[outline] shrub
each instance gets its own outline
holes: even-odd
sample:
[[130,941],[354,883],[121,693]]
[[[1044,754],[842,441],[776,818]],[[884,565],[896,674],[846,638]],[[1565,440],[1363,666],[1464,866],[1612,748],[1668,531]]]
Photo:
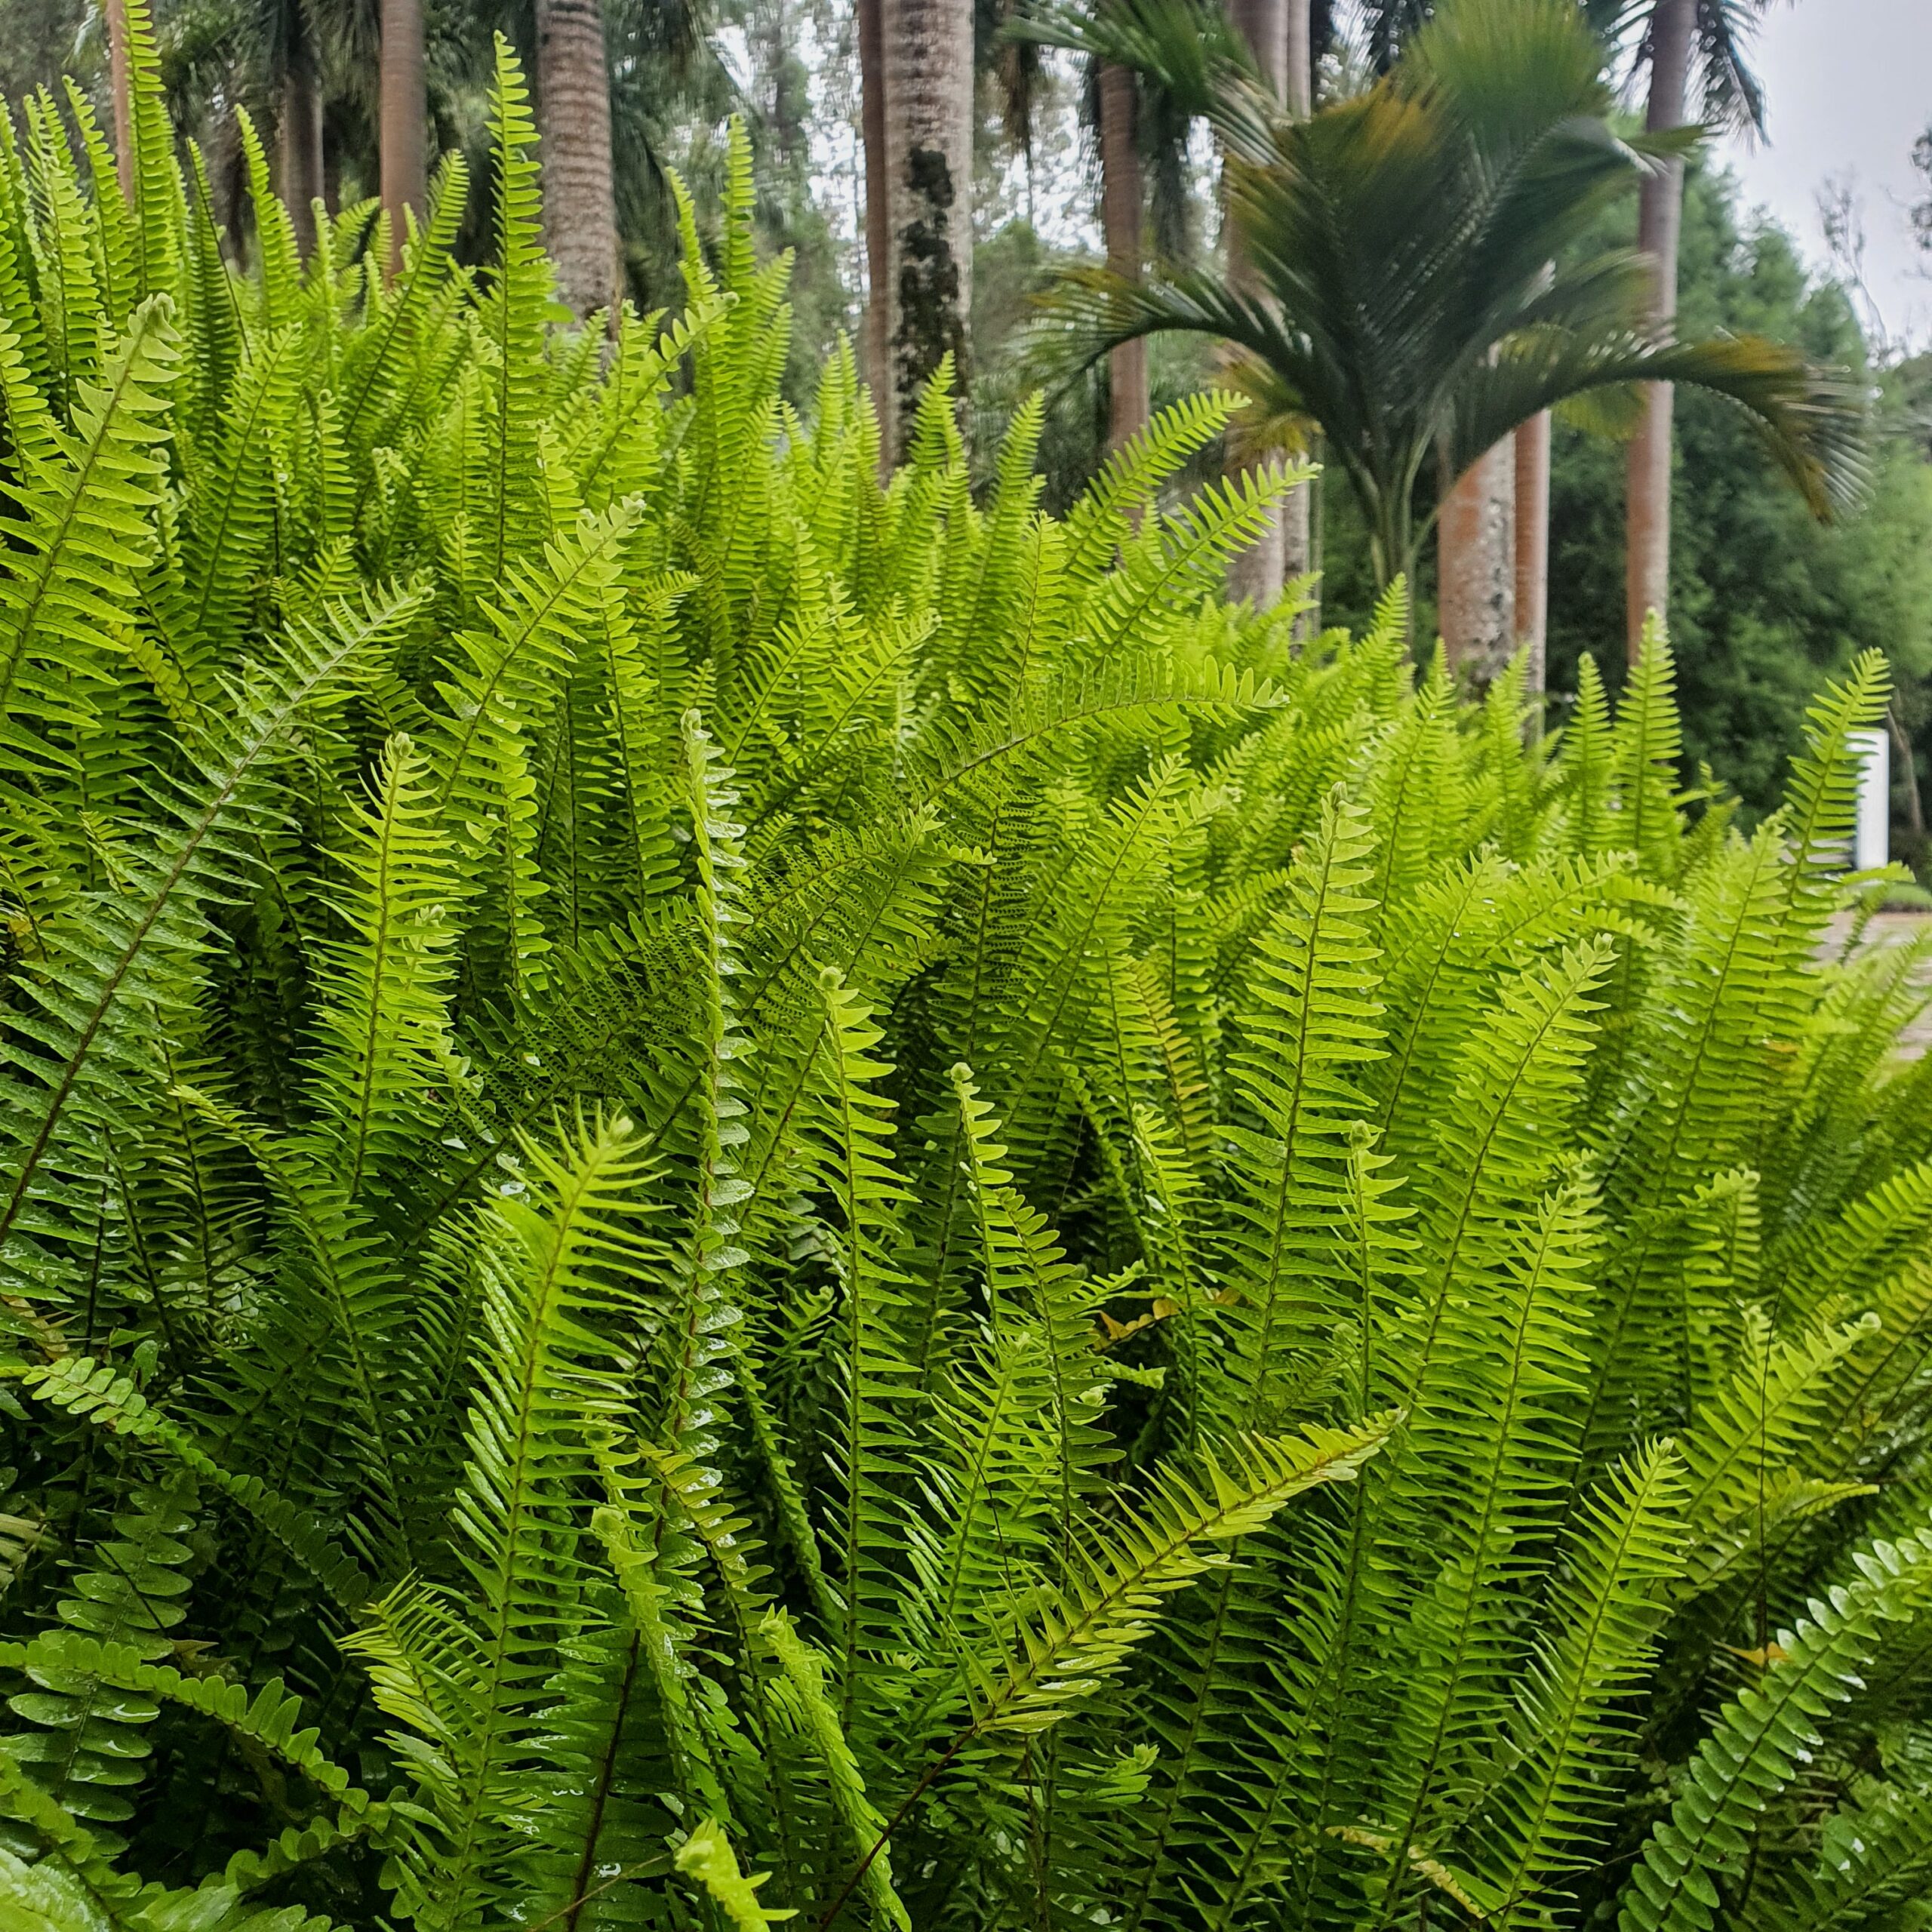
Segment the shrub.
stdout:
[[1230,487],[1162,514],[1156,494],[1225,418],[1213,397],[1170,411],[1058,521],[1036,513],[1032,405],[977,503],[942,390],[889,485],[849,360],[833,363],[809,423],[781,405],[785,267],[752,259],[742,146],[721,260],[707,266],[686,223],[686,309],[574,335],[549,328],[522,82],[499,57],[494,266],[475,274],[450,257],[465,183],[452,162],[392,287],[369,208],[330,219],[303,271],[247,125],[253,271],[224,260],[195,156],[177,172],[135,4],[137,158],[128,202],[82,102],[79,169],[45,100],[0,152],[5,1106],[0,1112],[0,1425],[6,1432],[0,1924],[146,1928],[677,1925],[1530,1927],[1613,1916],[1624,1930],[1919,1924],[1932,1848],[1926,1459],[1932,1077],[1891,1052],[1920,1000],[1913,949],[1820,955],[1828,921],[1872,888],[1834,878],[1854,785],[1847,741],[1884,702],[1874,662],[1818,705],[1782,812],[1743,838],[1721,798],[1679,791],[1669,652],[1657,638],[1614,718],[1589,672],[1561,745],[1531,738],[1512,680],[1475,707],[1410,667],[1398,596],[1356,643],[1224,607],[1217,583],[1268,500]]

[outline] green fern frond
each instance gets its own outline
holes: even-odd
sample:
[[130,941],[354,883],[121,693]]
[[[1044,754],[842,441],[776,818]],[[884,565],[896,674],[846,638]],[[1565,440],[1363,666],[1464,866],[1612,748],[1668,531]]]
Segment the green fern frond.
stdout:
[[1524,1688],[1506,1777],[1484,1806],[1485,1874],[1499,1902],[1489,1914],[1500,1927],[1535,1923],[1552,1887],[1581,1860],[1582,1848],[1601,1838],[1605,1823],[1601,1768],[1626,1758],[1631,1746],[1619,1720],[1620,1708],[1642,1679],[1661,1634],[1668,1587],[1680,1572],[1681,1472],[1670,1446],[1659,1444],[1616,1472],[1577,1515],[1561,1583],[1544,1611],[1547,1625]]
[[446,909],[457,892],[445,838],[432,810],[428,764],[405,736],[386,744],[365,806],[349,823],[353,844],[337,856],[352,884],[337,909],[352,937],[330,950],[321,970],[316,1028],[319,1050],[310,1076],[325,1124],[311,1131],[316,1151],[335,1161],[344,1196],[352,1202],[394,1164],[433,1114],[435,1089],[460,1081],[445,1003],[456,935]]
[[1365,812],[1336,794],[1324,802],[1320,827],[1292,869],[1273,931],[1260,948],[1232,1076],[1246,1118],[1229,1131],[1238,1156],[1231,1173],[1238,1221],[1222,1278],[1232,1297],[1233,1347],[1217,1367],[1217,1402],[1238,1426],[1254,1427],[1275,1415],[1297,1357],[1327,1332],[1349,1280],[1345,1229],[1351,1126],[1371,1111],[1360,1073],[1381,1051],[1375,948],[1368,931],[1371,845]]
[[54,1293],[66,1273],[59,1251],[72,1236],[71,1217],[97,1183],[94,1124],[125,1084],[146,1073],[152,1014],[183,1003],[183,980],[191,980],[203,945],[208,906],[226,892],[264,810],[264,771],[302,715],[358,669],[416,606],[414,597],[392,593],[383,601],[336,609],[328,627],[297,634],[281,658],[237,695],[236,713],[211,734],[201,759],[205,774],[174,798],[162,792],[149,844],[113,890],[91,896],[67,927],[49,932],[43,980],[21,989],[35,1002],[14,1023],[32,1045],[16,1053],[5,1078],[4,1126],[0,1126],[0,1250],[11,1293]]
[[134,312],[100,380],[78,384],[70,430],[30,427],[21,472],[9,485],[17,513],[4,525],[9,540],[0,585],[0,771],[28,781],[72,762],[74,737],[89,716],[88,694],[106,681],[103,640],[117,633],[149,558],[151,540],[145,518],[159,503],[165,427],[159,421],[180,359],[166,301],[145,303]]
[[1724,1910],[1724,1885],[1741,1872],[1767,1800],[1790,1783],[1802,1757],[1819,1748],[1833,1706],[1846,1700],[1888,1625],[1922,1614],[1932,1571],[1932,1552],[1917,1540],[1874,1546],[1854,1557],[1855,1580],[1833,1588],[1828,1600],[1814,1600],[1795,1631],[1779,1638],[1780,1656],[1724,1709],[1690,1761],[1669,1816],[1655,1826],[1620,1896],[1618,1921],[1621,1932],[1703,1932]]

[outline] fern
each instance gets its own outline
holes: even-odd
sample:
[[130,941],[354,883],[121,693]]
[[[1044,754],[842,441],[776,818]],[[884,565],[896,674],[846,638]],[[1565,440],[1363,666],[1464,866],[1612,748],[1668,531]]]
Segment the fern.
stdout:
[[0,587],[0,746],[5,775],[30,783],[72,764],[75,737],[91,715],[90,697],[107,681],[101,640],[116,630],[151,552],[148,520],[159,501],[162,428],[156,421],[179,363],[168,304],[162,299],[137,309],[100,380],[78,383],[71,430],[42,423],[18,443],[26,461],[9,488],[18,510],[7,527],[10,540]]
[[321,212],[306,269],[254,128],[236,123],[253,239],[230,260],[199,154],[169,132],[152,20],[128,0],[134,129],[125,180],[78,93],[0,122],[0,1915],[153,1932],[760,1927],[1331,1932],[1915,1926],[1926,1888],[1932,1161],[1924,1071],[1899,1054],[1923,961],[1874,952],[1838,854],[1881,668],[1863,660],[1818,700],[1781,809],[1747,828],[1712,782],[1684,786],[1667,639],[1654,630],[1614,707],[1589,666],[1560,742],[1537,737],[1513,670],[1477,706],[1411,653],[1402,585],[1358,640],[1226,605],[1222,571],[1287,478],[1188,490],[1232,399],[1189,398],[1114,457],[1063,519],[1041,509],[1037,402],[970,461],[948,367],[918,401],[896,474],[847,349],[805,400],[790,387],[787,263],[758,253],[750,139],[730,134],[717,211],[677,186],[684,294],[672,311],[554,333],[531,107],[515,57],[496,45],[487,220],[452,154],[395,266],[374,205]]
[[1688,1766],[1683,1790],[1650,1836],[1623,1894],[1618,1922],[1624,1928],[1705,1927],[1713,1923],[1723,1903],[1720,1881],[1734,1880],[1742,1871],[1756,1819],[1766,1800],[1792,1779],[1802,1754],[1817,1744],[1832,1705],[1848,1697],[1860,1668],[1872,1657],[1885,1625],[1919,1613],[1926,1585],[1927,1550],[1914,1543],[1876,1545],[1857,1555],[1856,1580],[1834,1588],[1829,1601],[1817,1601],[1757,1684],[1744,1690],[1719,1714],[1714,1728]]

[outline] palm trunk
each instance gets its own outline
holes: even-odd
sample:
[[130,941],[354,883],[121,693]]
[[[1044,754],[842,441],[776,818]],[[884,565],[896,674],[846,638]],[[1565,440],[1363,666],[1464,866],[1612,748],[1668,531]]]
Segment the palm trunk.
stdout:
[[974,14],[972,0],[881,0],[888,184],[892,445],[900,454],[920,396],[949,353],[954,359],[955,383],[964,387],[973,241]]
[[1546,688],[1551,417],[1545,411],[1520,426],[1515,436],[1515,633],[1518,641],[1528,648],[1527,691],[1539,697]]
[[131,199],[134,192],[131,70],[127,23],[124,0],[105,0],[105,16],[109,46],[112,103],[115,134],[117,172],[123,195]]
[[615,218],[608,74],[601,0],[537,0],[536,20],[545,245],[556,272],[558,296],[579,319],[616,307],[618,289],[618,245]]
[[[1635,663],[1647,614],[1667,614],[1671,536],[1671,481],[1673,396],[1670,386],[1655,383],[1645,387],[1641,418],[1627,458],[1626,626],[1629,659]],[[1675,160],[1641,184],[1639,206],[1638,245],[1654,258],[1655,275],[1650,320],[1657,334],[1668,333],[1675,315],[1683,183],[1682,162]],[[1686,121],[1696,0],[1657,0],[1651,28],[1651,73],[1646,126],[1654,133],[1676,128]]]
[[379,131],[381,205],[390,226],[387,272],[392,277],[400,267],[406,229],[405,211],[422,217],[427,202],[426,71],[422,0],[381,0]]
[[[1278,596],[1290,565],[1286,515],[1279,510],[1253,546],[1229,560],[1229,595],[1260,608],[1272,604]],[[1278,97],[1286,98],[1288,26],[1287,0],[1232,0],[1229,14],[1236,29],[1246,39],[1263,78]],[[1237,228],[1229,230],[1229,272],[1231,285],[1244,294],[1254,294],[1258,281]],[[1306,558],[1306,503],[1300,518],[1300,557]],[[1250,460],[1237,465],[1237,474],[1264,466]]]
[[[1103,66],[1099,76],[1103,225],[1109,269],[1129,281],[1140,279],[1143,193],[1137,140],[1136,79],[1131,71],[1112,64]],[[1116,346],[1109,356],[1109,424],[1107,447],[1110,453],[1120,448],[1146,426],[1149,411],[1147,342],[1142,338]]]
[[315,238],[314,203],[324,195],[323,97],[314,52],[304,35],[292,49],[282,82],[279,131],[281,194],[290,215],[299,251],[305,261],[313,251]]
[[1512,438],[1492,446],[1457,479],[1443,500],[1437,526],[1438,569],[1438,626],[1451,663],[1479,688],[1485,685],[1506,665],[1515,647],[1515,572],[1512,553],[1515,521],[1515,445]]
[[[1312,112],[1312,78],[1311,0],[1284,0],[1283,98],[1291,114],[1304,119]],[[1318,570],[1314,533],[1318,481],[1299,486],[1291,491],[1281,508],[1284,580]],[[1297,634],[1305,638],[1319,629],[1318,586],[1308,608],[1297,621]]]
[[1291,113],[1299,118],[1305,118],[1312,112],[1312,0],[1286,0],[1284,45],[1285,66],[1283,97]]
[[881,481],[890,473],[894,443],[891,403],[893,388],[890,346],[892,340],[889,196],[890,167],[886,122],[882,0],[858,0],[857,31],[861,79],[861,117],[865,154],[864,232],[867,280],[867,299],[863,343],[865,371],[881,423],[880,466]]

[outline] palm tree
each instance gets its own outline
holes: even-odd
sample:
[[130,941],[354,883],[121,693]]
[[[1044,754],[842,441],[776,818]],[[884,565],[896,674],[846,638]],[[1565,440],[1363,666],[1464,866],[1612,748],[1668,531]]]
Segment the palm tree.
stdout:
[[917,398],[949,355],[963,382],[971,300],[974,140],[974,20],[972,0],[880,0],[887,188],[888,341],[892,393],[878,399],[890,448],[900,451]]
[[[1592,0],[1588,8],[1613,41],[1639,27],[1638,61],[1649,69],[1646,131],[1662,135],[1681,128],[1690,118],[1694,69],[1704,121],[1762,129],[1762,91],[1743,57],[1749,32],[1769,0]],[[1669,601],[1673,395],[1669,385],[1648,386],[1627,458],[1626,624],[1629,653],[1635,663],[1648,614],[1666,614]],[[1651,328],[1660,337],[1669,336],[1675,313],[1683,191],[1681,156],[1672,158],[1644,183],[1639,197],[1638,238],[1653,263],[1648,310]]]
[[608,72],[601,0],[536,0],[537,70],[546,248],[555,269],[558,297],[579,318],[614,307],[618,292],[618,260]]
[[[1305,493],[1297,492],[1279,506],[1259,540],[1229,563],[1230,593],[1258,606],[1272,601],[1287,574],[1306,569],[1307,551],[1307,506]],[[1288,32],[1287,0],[1230,0],[1229,16],[1245,47],[1253,71],[1281,102],[1286,101]],[[1245,232],[1238,223],[1229,230],[1227,267],[1230,286],[1247,291],[1259,288],[1258,272],[1250,257]],[[1263,466],[1265,461],[1236,457],[1235,473]]]
[[[1132,69],[1111,63],[1101,65],[1097,73],[1103,228],[1108,269],[1123,279],[1138,281],[1142,274],[1143,189],[1138,143],[1137,79]],[[1107,447],[1110,452],[1123,446],[1146,425],[1150,412],[1146,341],[1139,339],[1118,345],[1109,355],[1109,418]]]
[[886,416],[893,390],[891,359],[891,323],[889,198],[883,44],[883,0],[857,0],[857,28],[861,82],[861,115],[864,156],[864,198],[867,298],[863,343],[865,368],[885,431],[879,451],[881,472],[889,470],[893,436]]
[[1449,483],[1540,411],[1568,398],[1650,380],[1689,383],[1727,396],[1746,409],[1817,514],[1827,515],[1863,482],[1861,397],[1854,385],[1763,339],[1657,340],[1645,326],[1649,263],[1638,251],[1579,251],[1601,211],[1696,138],[1687,130],[1620,140],[1611,126],[1601,46],[1566,0],[1460,0],[1416,35],[1392,71],[1364,94],[1293,119],[1216,14],[1184,0],[1110,0],[1094,14],[1061,6],[1038,23],[1043,37],[1152,71],[1214,126],[1235,168],[1229,212],[1255,272],[1253,286],[1197,274],[1135,287],[1095,270],[1067,275],[1047,306],[1064,359],[1091,360],[1124,339],[1174,330],[1210,335],[1241,350],[1249,391],[1281,417],[1312,420],[1361,507],[1379,582],[1411,572],[1437,512],[1417,507],[1418,488],[1431,459]]
[[1514,437],[1512,485],[1514,504],[1514,640],[1529,653],[1528,688],[1538,692],[1543,689],[1547,636],[1549,568],[1549,523],[1552,439],[1552,415],[1546,408],[1517,427]]
[[379,137],[380,200],[390,226],[389,274],[399,269],[408,211],[421,217],[427,202],[427,108],[424,18],[422,0],[380,0],[380,38]]
[[[1517,429],[1512,448],[1487,451],[1445,491],[1437,524],[1438,627],[1452,651],[1481,673],[1521,647],[1529,652],[1531,688],[1541,691],[1546,641],[1549,414],[1546,410]],[[1386,72],[1433,11],[1433,0],[1370,0],[1365,22],[1369,53],[1377,72]]]
[[315,17],[307,0],[267,0],[254,10],[254,56],[275,104],[279,164],[278,190],[294,224],[298,248],[306,259],[315,245],[313,203],[324,196],[324,82]]
[[[1290,115],[1305,118],[1312,110],[1313,60],[1310,0],[1284,0],[1281,94],[1284,103]],[[1315,565],[1312,538],[1315,482],[1297,485],[1284,500],[1278,518],[1282,531],[1282,563],[1284,577],[1300,576]],[[1312,618],[1303,618],[1304,624],[1312,625]]]

